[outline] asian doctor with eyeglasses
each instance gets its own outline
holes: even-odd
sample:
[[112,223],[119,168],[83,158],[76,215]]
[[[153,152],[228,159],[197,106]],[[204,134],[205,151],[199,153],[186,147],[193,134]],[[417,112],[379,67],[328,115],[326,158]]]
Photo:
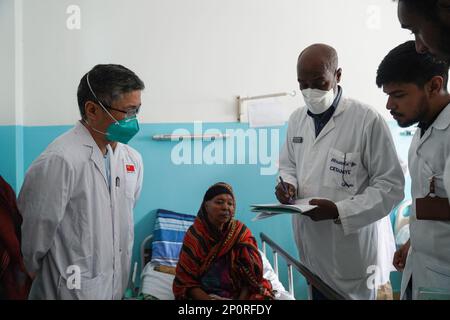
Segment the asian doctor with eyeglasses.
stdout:
[[34,277],[29,299],[121,299],[128,283],[134,235],[133,209],[141,191],[143,175],[142,155],[126,144],[140,130],[136,117],[141,104],[141,92],[145,85],[134,72],[120,65],[97,65],[82,77],[78,89],[78,102],[81,118],[72,129],[56,139],[47,148],[32,164],[27,173],[19,197],[18,206],[23,216],[22,237],[22,249],[26,268]]

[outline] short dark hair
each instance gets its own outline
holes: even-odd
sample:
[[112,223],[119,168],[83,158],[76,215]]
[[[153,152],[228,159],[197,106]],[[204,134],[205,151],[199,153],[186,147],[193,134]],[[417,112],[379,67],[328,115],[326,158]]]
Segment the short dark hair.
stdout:
[[437,0],[398,0],[398,2],[402,2],[421,16],[422,16],[428,19],[435,19],[437,16]]
[[111,106],[114,101],[121,98],[123,94],[138,90],[143,90],[145,86],[142,80],[132,71],[121,65],[113,64],[100,64],[97,65],[81,78],[78,88],[77,93],[78,104],[80,112],[82,118],[85,118],[85,105],[87,101],[93,101],[97,103],[97,100],[91,92],[87,82],[87,76],[89,73],[89,82],[95,94],[104,106]]
[[443,77],[445,91],[447,87],[449,63],[435,59],[431,54],[427,53],[421,54],[416,51],[414,41],[408,41],[393,49],[386,55],[377,69],[376,84],[380,89],[384,84],[393,83],[413,83],[420,87],[422,87],[435,76],[439,76]]

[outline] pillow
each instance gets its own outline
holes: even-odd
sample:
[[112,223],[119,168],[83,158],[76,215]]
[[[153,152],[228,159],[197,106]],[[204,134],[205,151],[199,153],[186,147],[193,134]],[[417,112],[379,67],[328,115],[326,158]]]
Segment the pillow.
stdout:
[[196,217],[192,215],[185,214],[159,209],[158,208],[157,214],[154,231],[153,230],[152,253],[151,262],[155,265],[162,265],[175,267],[178,261],[180,252],[185,234],[188,229],[193,223]]

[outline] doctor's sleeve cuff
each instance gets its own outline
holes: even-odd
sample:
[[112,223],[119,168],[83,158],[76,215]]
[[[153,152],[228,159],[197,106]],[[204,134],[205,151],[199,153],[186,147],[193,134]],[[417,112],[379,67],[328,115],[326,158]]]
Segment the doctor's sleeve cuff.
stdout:
[[[281,176],[285,183],[288,183],[292,185],[297,189],[297,180],[294,176],[290,175],[284,174],[280,172],[279,176]],[[277,183],[277,185],[279,181],[278,179]]]
[[348,214],[349,210],[348,206],[346,206],[346,201],[350,201],[348,200],[344,200],[335,203],[336,206],[338,211],[339,219],[343,229],[345,235],[348,235],[355,232],[357,230],[356,226],[353,226],[350,219]]

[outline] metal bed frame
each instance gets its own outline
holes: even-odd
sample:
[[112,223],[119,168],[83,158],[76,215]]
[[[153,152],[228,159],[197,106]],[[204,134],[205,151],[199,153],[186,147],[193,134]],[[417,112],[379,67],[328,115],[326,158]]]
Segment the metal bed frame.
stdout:
[[141,273],[145,267],[146,264],[150,261],[152,252],[151,253],[151,248],[148,247],[148,246],[153,240],[153,235],[149,235],[141,242],[140,249],[140,253]]
[[309,298],[311,298],[311,287],[315,287],[319,291],[328,299],[333,300],[346,300],[343,296],[324,282],[301,263],[278,245],[264,233],[260,233],[260,237],[262,242],[262,252],[267,256],[266,246],[268,245],[272,249],[273,257],[273,265],[276,275],[279,276],[278,267],[278,256],[280,255],[285,261],[287,265],[289,293],[294,296],[293,268],[295,268],[306,280],[309,286]]

